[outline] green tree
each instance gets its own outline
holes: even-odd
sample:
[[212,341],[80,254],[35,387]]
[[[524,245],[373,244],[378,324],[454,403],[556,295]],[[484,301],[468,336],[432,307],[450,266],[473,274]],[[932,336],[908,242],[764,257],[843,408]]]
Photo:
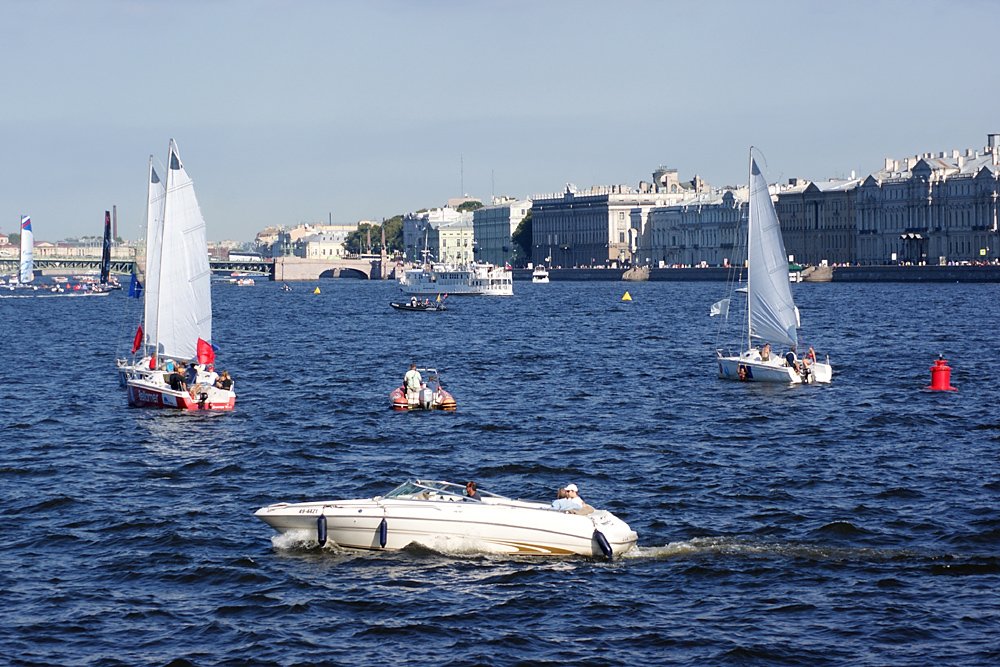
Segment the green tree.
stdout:
[[532,211],[529,209],[526,215],[520,222],[512,235],[512,240],[516,251],[518,251],[514,260],[516,266],[523,267],[527,265],[531,258],[532,234]]
[[459,212],[470,211],[474,211],[483,207],[483,203],[479,201],[466,201],[459,205],[456,209]]
[[[378,224],[361,223],[358,229],[348,235],[344,243],[347,252],[355,254],[366,252],[379,253],[381,249],[381,234],[384,226],[386,235],[386,251],[390,254],[397,251],[403,252],[402,227],[403,215],[396,215]],[[371,249],[368,248],[368,233],[370,229]]]

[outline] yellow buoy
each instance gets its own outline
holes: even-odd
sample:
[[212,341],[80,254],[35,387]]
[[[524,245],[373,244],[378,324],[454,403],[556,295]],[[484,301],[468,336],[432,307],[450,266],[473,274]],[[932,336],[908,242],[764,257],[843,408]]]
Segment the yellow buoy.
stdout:
[[627,291],[626,291],[621,300],[624,301],[632,301],[632,297],[631,297],[629,292]]
[[317,286],[314,291],[314,294],[319,294],[321,293],[320,289],[321,288]]

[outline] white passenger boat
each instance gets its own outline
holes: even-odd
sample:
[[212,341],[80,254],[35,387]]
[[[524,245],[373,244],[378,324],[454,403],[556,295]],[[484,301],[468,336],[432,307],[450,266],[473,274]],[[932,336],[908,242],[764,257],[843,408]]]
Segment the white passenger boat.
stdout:
[[442,264],[428,264],[404,271],[399,280],[399,287],[406,295],[427,296],[442,294],[466,295],[509,296],[513,294],[513,284],[512,273],[510,269],[489,264],[472,263],[464,266],[454,266]]
[[319,501],[292,504],[280,503],[258,509],[255,515],[280,533],[299,536],[305,541],[318,542],[321,546],[330,541],[343,548],[370,550],[398,550],[414,543],[445,552],[479,552],[524,556],[559,556],[576,555],[612,558],[633,549],[638,537],[625,522],[606,510],[594,510],[587,514],[565,512],[552,509],[550,504],[513,499],[479,489],[480,500],[463,496],[463,486],[448,481],[406,481],[384,496],[365,499]]
[[542,284],[549,283],[549,273],[544,265],[537,265],[532,272],[532,282],[535,283]]

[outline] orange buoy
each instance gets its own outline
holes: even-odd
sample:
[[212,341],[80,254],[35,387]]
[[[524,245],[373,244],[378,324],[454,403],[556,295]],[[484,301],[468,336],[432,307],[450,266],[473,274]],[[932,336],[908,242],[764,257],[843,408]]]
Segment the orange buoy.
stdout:
[[939,357],[931,368],[931,384],[927,389],[934,391],[956,391],[958,390],[950,385],[950,380],[951,370],[943,356],[939,355]]

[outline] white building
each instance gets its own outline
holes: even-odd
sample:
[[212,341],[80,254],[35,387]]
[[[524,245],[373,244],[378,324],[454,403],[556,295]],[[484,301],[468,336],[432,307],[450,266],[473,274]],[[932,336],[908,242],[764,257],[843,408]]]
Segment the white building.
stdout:
[[304,236],[293,243],[294,255],[309,259],[332,259],[343,258],[346,254],[345,243],[349,235],[358,230],[357,224],[351,225],[323,225],[320,232]]
[[568,185],[563,193],[532,197],[532,238],[531,259],[536,264],[546,262],[546,257],[551,257],[550,265],[558,267],[602,266],[644,262],[652,256],[648,241],[647,217],[650,210],[682,200],[708,188],[697,175],[691,182],[679,182],[676,170],[659,167],[653,174],[654,183],[640,182],[637,190],[625,185],[600,186],[579,192],[574,185]]
[[502,266],[510,261],[513,251],[512,234],[531,209],[532,203],[530,199],[498,198],[493,204],[474,211],[473,218],[473,229],[475,241],[475,257],[477,261]]
[[[402,228],[405,258],[410,262],[422,262],[425,248],[432,260],[444,261],[441,254],[440,237],[435,231],[444,224],[461,223],[468,226],[470,238],[469,242],[471,253],[473,213],[469,212],[461,212],[449,207],[443,207],[408,214],[404,216]],[[456,230],[445,232],[445,238],[451,240],[453,234],[460,234],[461,224]],[[452,246],[453,251],[458,247]]]
[[473,225],[471,220],[464,219],[451,222],[441,223],[436,226],[431,226],[429,230],[429,248],[433,256],[443,263],[454,266],[461,266],[472,262],[474,258],[474,238]]

